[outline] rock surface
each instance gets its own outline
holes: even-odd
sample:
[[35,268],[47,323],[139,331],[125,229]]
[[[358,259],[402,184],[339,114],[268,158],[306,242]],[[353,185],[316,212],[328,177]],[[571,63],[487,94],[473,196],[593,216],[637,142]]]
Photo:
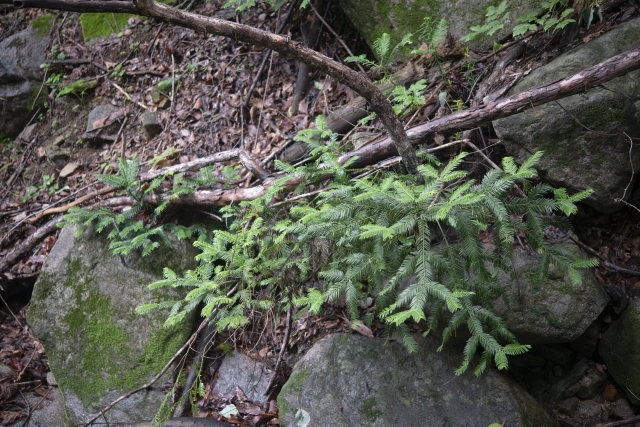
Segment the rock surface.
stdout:
[[625,392],[629,401],[635,405],[640,405],[640,400],[635,396],[640,396],[640,298],[630,302],[629,307],[620,317],[603,335],[599,345],[599,352],[607,367],[609,373]]
[[18,420],[14,423],[9,425],[17,427],[46,427],[70,427],[66,419],[63,395],[58,388],[54,387],[46,398],[43,401],[43,396],[35,393],[25,393],[25,398],[28,400],[30,408],[33,410],[25,426],[24,424],[24,418]]
[[[156,375],[188,337],[190,330],[189,319],[174,328],[161,328],[167,313],[155,312],[140,317],[134,311],[136,307],[143,304],[180,298],[176,291],[164,288],[153,291],[147,290],[147,285],[159,279],[164,266],[180,273],[197,265],[194,260],[197,250],[184,241],[173,241],[173,250],[157,249],[149,256],[144,258],[134,253],[124,256],[113,256],[108,250],[106,235],[94,235],[90,229],[75,238],[76,226],[67,226],[63,230],[47,258],[34,289],[27,319],[47,353],[51,370],[63,393],[70,425],[81,425],[100,409],[126,392],[145,383]],[[151,419],[158,409],[163,398],[162,387],[172,380],[166,375],[148,390],[138,393],[120,403],[109,412],[108,421],[112,423]]]
[[295,366],[278,399],[280,422],[283,427],[295,427],[294,415],[301,408],[311,416],[309,427],[357,427],[362,426],[445,427],[486,427],[495,422],[513,427],[524,426],[536,427],[555,426],[554,422],[527,392],[507,376],[490,367],[479,379],[468,372],[460,376],[453,374],[463,359],[459,349],[446,346],[441,352],[437,352],[440,342],[432,337],[417,337],[419,351],[409,355],[401,343],[367,338],[355,335],[335,334],[324,338],[315,344]]
[[49,38],[42,35],[41,31],[30,25],[26,29],[7,38],[0,42],[0,84],[4,84],[10,82],[21,82],[25,80],[42,81],[44,73],[40,66],[46,59],[47,47],[50,42]]
[[214,387],[213,392],[219,394],[234,394],[236,387],[239,387],[250,401],[264,403],[269,400],[264,394],[268,385],[270,372],[268,372],[266,366],[262,363],[255,361],[246,355],[234,352],[232,355],[225,357],[218,371],[218,378]]
[[151,112],[147,111],[141,115],[140,121],[143,127],[144,132],[147,139],[153,139],[157,135],[162,132],[163,128],[159,121],[159,116],[157,112]]
[[[585,93],[572,96],[559,101],[563,108],[552,102],[514,116],[498,120],[493,123],[497,134],[507,150],[518,162],[522,162],[535,152],[542,150],[546,153],[537,165],[542,178],[553,185],[567,188],[571,193],[591,188],[595,193],[585,201],[600,212],[611,213],[623,205],[613,200],[622,197],[625,188],[632,178],[632,168],[629,156],[629,139],[621,133],[625,132],[631,137],[640,137],[640,70],[636,70],[605,84],[608,89],[594,88]],[[534,71],[509,91],[510,96],[536,86],[554,81],[580,71],[625,51],[637,47],[640,43],[640,18],[622,24],[609,32],[576,49],[561,55],[550,63]],[[640,163],[640,149],[634,148],[631,155],[634,165]],[[588,131],[575,121],[572,115],[593,132]],[[626,198],[632,193],[628,190]]]
[[118,108],[110,104],[103,104],[95,107],[88,115],[86,132],[83,136],[84,140],[95,143],[105,143],[114,142],[116,136],[115,133],[118,129],[113,124],[104,128],[94,130],[94,123],[97,121],[109,116],[114,112],[118,110]]
[[[607,295],[590,269],[580,269],[583,284],[574,287],[567,274],[560,271],[552,265],[549,270],[550,275],[548,280],[539,286],[532,285],[526,278],[527,272],[536,265],[539,257],[535,254],[530,254],[518,246],[514,251],[513,266],[517,274],[517,279],[513,280],[503,273],[499,273],[499,279],[509,300],[508,308],[501,299],[496,301],[495,310],[506,322],[509,330],[514,333],[521,343],[534,344],[570,342],[580,337],[602,312],[608,301]],[[572,252],[586,259],[588,254],[582,253],[574,244],[566,244]]]
[[[395,46],[406,34],[410,33],[414,34],[413,43],[405,49],[405,55],[412,50],[419,48],[417,34],[426,17],[430,18],[430,27],[436,27],[442,17],[447,20],[451,34],[458,40],[470,32],[469,27],[485,24],[485,16],[488,6],[495,6],[498,2],[490,0],[459,0],[455,2],[440,0],[415,0],[411,1],[395,0],[341,0],[340,3],[345,13],[363,35],[370,47],[384,33],[391,33],[391,46]],[[466,44],[473,47],[491,48],[494,40],[500,40],[511,34],[513,29],[517,24],[516,19],[529,11],[540,10],[539,2],[532,0],[510,0],[509,5],[510,14],[503,28],[491,37],[484,37]],[[407,59],[403,54],[399,53],[395,60]]]
[[[18,135],[29,121],[37,109],[43,105],[46,99],[46,90],[40,90],[44,71],[39,67],[45,60],[50,39],[38,28],[34,28],[32,24],[24,30],[11,36],[0,42],[0,140],[6,137],[12,138]],[[39,92],[40,96],[36,98]]]

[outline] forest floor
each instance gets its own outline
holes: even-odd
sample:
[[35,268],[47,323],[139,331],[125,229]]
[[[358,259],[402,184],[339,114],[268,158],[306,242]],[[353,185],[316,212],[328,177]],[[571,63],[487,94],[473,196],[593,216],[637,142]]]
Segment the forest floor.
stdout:
[[[104,187],[94,176],[116,172],[118,157],[138,156],[145,170],[177,164],[235,148],[244,148],[258,161],[269,159],[264,166],[273,171],[272,155],[290,145],[298,131],[309,128],[320,113],[326,115],[357,97],[355,91],[327,76],[311,70],[309,88],[295,115],[289,114],[297,79],[297,64],[280,55],[223,37],[212,37],[181,28],[133,17],[113,35],[85,44],[78,14],[52,13],[59,18],[48,32],[52,40],[50,59],[54,61],[47,70],[49,108],[36,111],[31,122],[37,123],[35,134],[27,141],[5,142],[0,147],[0,259],[39,228],[47,219],[29,222],[43,210],[62,205]],[[20,395],[32,391],[46,397],[49,389],[47,355],[24,320],[30,294],[47,254],[57,239],[55,235],[49,236],[9,270],[0,273],[0,297],[0,364],[11,367],[11,373],[0,372],[0,425],[25,419],[31,409]],[[573,219],[579,236],[604,259],[620,267],[637,271],[640,264],[640,211],[629,206],[609,216],[582,205]],[[257,314],[249,327],[216,338],[209,365],[222,355],[222,342],[273,367],[284,336],[285,318],[275,322],[270,313]],[[539,35],[532,38],[523,57],[507,70],[506,77],[495,85],[510,85],[509,76],[544,65],[564,51],[583,43],[639,13],[630,3],[585,31],[571,44],[560,47],[558,38]],[[383,325],[374,322],[370,328],[351,329],[344,305],[339,302],[325,310],[322,316],[302,316],[293,322],[288,353],[302,352],[327,333],[359,333],[369,336],[381,335]],[[204,370],[205,396],[196,402],[199,417],[219,418],[219,411],[232,401],[241,412],[224,420],[233,425],[278,425],[277,410],[268,404],[259,406],[247,401],[241,392],[227,396],[214,396],[211,388],[216,371]],[[107,120],[124,125],[117,143],[101,145],[82,142],[88,111],[99,104],[112,104],[119,110]],[[471,90],[489,71],[496,58],[477,62],[490,52],[471,49],[472,67],[462,67],[450,74],[444,89],[455,99],[470,99]],[[372,53],[335,2],[330,2],[323,16],[355,55]],[[272,31],[280,25],[286,8],[276,12],[261,2],[233,18],[242,23]],[[39,10],[0,9],[0,41],[25,28],[32,20],[47,13]],[[640,295],[639,275],[628,275],[605,267],[602,262],[595,272],[602,286],[614,286],[634,296]],[[216,173],[227,179],[216,188],[228,186],[249,187],[254,179],[237,160],[218,165]],[[71,103],[55,98],[60,84],[80,79],[98,82],[93,92]],[[58,136],[64,136],[71,173],[60,178],[60,168],[49,159],[45,149]],[[330,58],[342,60],[349,55],[330,32],[323,29],[317,36],[315,48]],[[163,102],[171,106],[158,110],[163,131],[149,140],[140,127],[139,115]],[[404,121],[418,124],[450,113],[449,107],[424,108],[406,114]],[[310,18],[309,12],[295,10],[283,31],[294,40],[300,40],[300,23]],[[150,91],[158,81],[177,77],[173,93],[152,100]],[[211,17],[224,8],[222,0],[194,4],[192,11]],[[464,167],[479,176],[490,168],[479,155],[468,156]],[[241,107],[264,56],[269,54],[267,66],[249,100],[247,109]],[[498,144],[487,147],[486,154],[497,164],[506,153]],[[357,129],[380,134],[384,131],[378,119]],[[497,140],[490,125],[480,129],[489,144]],[[458,146],[447,155],[455,156],[462,149]],[[277,379],[283,384],[287,371]]]

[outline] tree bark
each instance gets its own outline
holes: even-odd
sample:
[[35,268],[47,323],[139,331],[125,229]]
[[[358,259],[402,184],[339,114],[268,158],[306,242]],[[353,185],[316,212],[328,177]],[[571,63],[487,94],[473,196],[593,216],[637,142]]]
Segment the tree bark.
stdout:
[[265,47],[280,53],[289,58],[302,62],[331,76],[350,87],[369,102],[373,110],[378,116],[391,137],[409,172],[417,175],[418,159],[402,124],[384,95],[377,88],[365,74],[356,71],[313,50],[302,43],[291,40],[287,37],[233,22],[221,20],[188,12],[151,0],[136,0],[132,3],[120,1],[52,0],[0,0],[0,4],[13,4],[17,7],[28,8],[34,7],[77,12],[114,12],[131,13],[154,18],[159,21],[166,22],[201,32],[229,37],[233,39]]

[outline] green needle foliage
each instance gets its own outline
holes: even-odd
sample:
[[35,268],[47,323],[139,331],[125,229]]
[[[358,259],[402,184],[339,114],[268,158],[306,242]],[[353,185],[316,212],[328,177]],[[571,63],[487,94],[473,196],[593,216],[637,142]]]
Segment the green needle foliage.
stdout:
[[[195,192],[198,186],[210,185],[216,181],[211,168],[202,168],[198,178],[186,178],[183,173],[173,176],[173,187],[165,201],[160,198],[161,185],[166,176],[158,177],[148,183],[142,182],[139,178],[140,163],[135,156],[130,159],[119,158],[117,175],[97,175],[98,181],[121,190],[134,200],[133,206],[117,215],[105,208],[93,210],[72,207],[59,226],[76,223],[81,225],[75,237],[83,233],[88,227],[95,223],[95,231],[99,233],[109,229],[110,249],[114,254],[127,254],[134,250],[142,249],[143,256],[148,255],[162,243],[167,247],[171,247],[167,232],[171,232],[179,239],[189,239],[196,235],[204,235],[208,232],[198,224],[187,227],[179,226],[172,223],[164,224],[156,224],[164,210],[174,198]],[[155,194],[160,203],[154,208],[145,202],[145,198]],[[145,213],[152,221],[143,221]]]
[[[263,198],[225,209],[225,215],[232,221],[229,230],[213,231],[213,239],[194,243],[201,251],[199,268],[180,277],[167,268],[164,272],[165,279],[151,284],[150,289],[165,286],[187,289],[185,300],[146,305],[138,308],[139,313],[170,308],[167,326],[173,325],[203,302],[201,316],[208,317],[217,308],[216,318],[218,331],[248,325],[251,310],[286,309],[291,304],[300,307],[299,313],[320,313],[326,302],[335,301],[343,295],[353,325],[378,319],[387,323],[387,334],[398,333],[409,351],[416,351],[418,345],[409,333],[409,322],[424,324],[427,331],[435,330],[444,317],[448,319],[442,328],[443,346],[458,328],[466,327],[471,335],[464,350],[464,360],[456,374],[466,372],[475,353],[480,353],[480,361],[473,371],[478,376],[493,362],[500,370],[508,367],[507,356],[524,353],[529,346],[519,344],[493,310],[492,302],[505,293],[497,279],[499,270],[512,275],[513,242],[517,234],[526,236],[530,245],[541,254],[538,265],[530,274],[531,281],[544,282],[551,264],[568,273],[575,286],[581,282],[577,269],[596,265],[594,261],[579,259],[561,246],[549,244],[544,238],[544,229],[550,225],[570,227],[565,218],[555,216],[556,211],[568,215],[576,211],[575,203],[590,195],[590,190],[569,197],[565,190],[554,190],[546,184],[532,185],[529,181],[537,177],[534,165],[543,153],[538,153],[518,167],[511,158],[504,158],[502,171],[490,170],[479,183],[469,178],[460,168],[465,152],[443,165],[431,157],[419,169],[424,179],[424,185],[416,185],[414,177],[382,172],[365,179],[349,180],[349,165],[338,165],[335,143],[320,147],[309,138],[315,149],[316,163],[300,168],[281,165],[289,172],[313,179],[331,173],[334,177],[330,187],[312,201],[301,199],[288,209],[270,205],[287,177],[274,184]],[[484,247],[478,236],[484,230],[491,230],[495,244],[493,248]],[[372,301],[376,311],[361,315],[367,300]],[[308,283],[317,278],[319,285],[308,287]]]

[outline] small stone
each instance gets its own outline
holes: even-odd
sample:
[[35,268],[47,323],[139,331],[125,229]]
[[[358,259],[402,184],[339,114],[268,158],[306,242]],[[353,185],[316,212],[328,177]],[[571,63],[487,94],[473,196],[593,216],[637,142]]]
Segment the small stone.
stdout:
[[51,386],[56,386],[58,385],[56,381],[52,372],[48,372],[46,377],[47,381],[47,383]]
[[557,365],[553,367],[553,372],[556,377],[561,377],[563,373],[563,370],[561,366]]
[[241,389],[249,400],[264,403],[269,401],[264,394],[269,381],[269,375],[264,364],[256,361],[243,354],[238,353],[234,353],[230,356],[225,357],[218,371],[218,379],[213,389],[213,393],[234,394],[237,386]]
[[36,135],[37,127],[37,123],[35,123],[28,126],[19,134],[18,139],[20,139],[24,141],[29,141]]
[[59,136],[55,138],[52,144],[52,145],[57,146],[58,146],[62,145],[65,141],[65,139],[66,139],[64,135],[59,135]]
[[157,135],[162,132],[163,128],[159,122],[159,116],[157,112],[146,112],[141,115],[141,123],[143,127],[147,139],[152,139]]
[[90,112],[88,116],[86,132],[83,136],[83,140],[97,144],[107,143],[111,143],[115,141],[115,133],[118,129],[109,129],[112,127],[102,128],[98,131],[93,132],[93,125],[95,122],[108,116],[112,113],[118,110],[118,108],[110,104],[103,104],[96,107]]
[[583,425],[581,422],[568,418],[562,417],[562,416],[557,419],[561,427],[583,427]]
[[635,413],[629,402],[626,398],[621,398],[616,401],[611,415],[620,419],[627,419],[633,417]]
[[79,111],[80,100],[77,96],[73,95],[65,95],[56,99],[55,102],[65,108],[65,111]]
[[59,175],[60,177],[65,178],[73,173],[79,166],[79,164],[75,162],[71,162],[73,163],[68,163],[61,171]]
[[10,367],[10,366],[3,363],[0,363],[0,374],[2,374],[8,377],[10,377],[16,374],[16,373],[13,368]]
[[591,400],[586,400],[588,401],[583,401],[579,403],[579,414],[590,417],[599,417],[601,413],[601,405],[598,403]]
[[563,401],[558,404],[557,409],[560,414],[566,415],[570,417],[573,417],[577,409],[580,402],[578,398],[573,397]]
[[66,150],[52,144],[45,146],[45,153],[50,161],[57,167],[60,168],[64,166],[70,157],[70,153]]
[[591,399],[595,397],[603,386],[607,380],[607,375],[597,370],[590,373],[583,378],[580,382],[579,388],[577,392],[577,396],[582,399]]

